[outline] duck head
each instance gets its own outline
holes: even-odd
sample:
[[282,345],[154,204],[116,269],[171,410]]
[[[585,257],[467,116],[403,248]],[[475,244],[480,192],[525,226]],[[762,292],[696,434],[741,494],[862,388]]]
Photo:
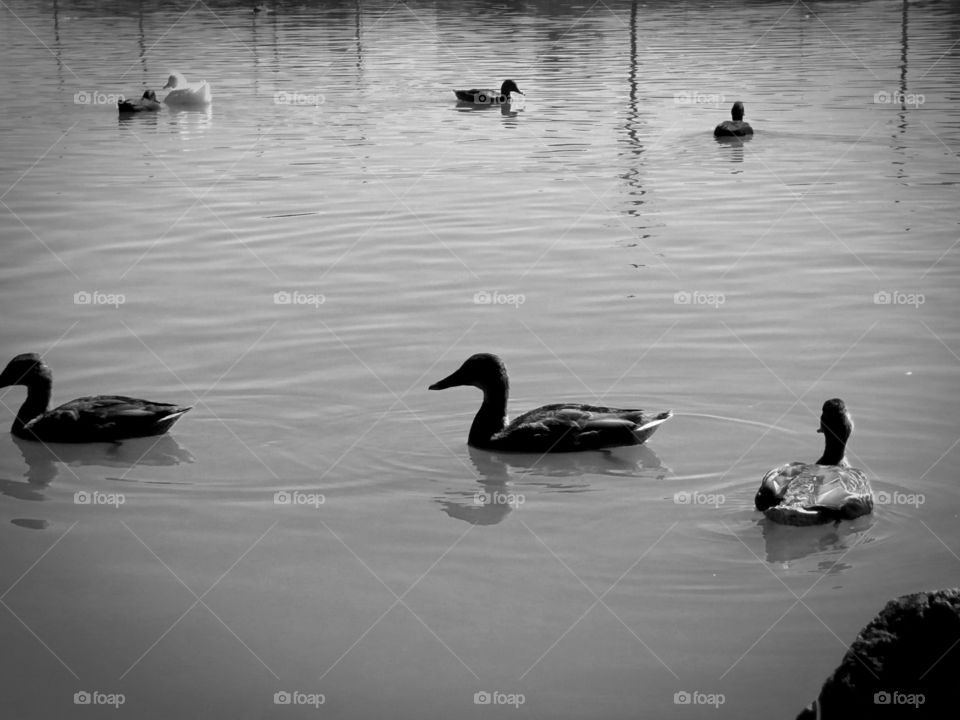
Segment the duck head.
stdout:
[[11,431],[19,436],[30,421],[47,410],[52,396],[52,373],[44,363],[40,355],[35,353],[25,353],[13,358],[0,375],[0,387],[22,385],[27,388],[27,397],[17,413]]
[[155,91],[151,90],[146,90],[143,94],[141,99],[146,100],[152,101],[156,102],[157,100],[156,96]]
[[12,359],[0,375],[0,388],[15,385],[22,385],[28,388],[37,385],[49,385],[52,381],[52,375],[49,369],[44,363],[40,355],[35,353],[27,353],[16,356]]
[[480,389],[483,393],[483,400],[480,408],[474,418],[468,437],[468,445],[475,447],[486,447],[490,445],[491,438],[505,427],[508,421],[506,412],[509,390],[509,384],[505,367],[498,356],[487,353],[479,353],[468,358],[459,369],[447,377],[429,386],[429,390],[440,390],[460,386],[472,386]]
[[731,113],[733,121],[738,122],[743,120],[744,114],[744,104],[740,101],[736,101],[732,107]]
[[518,87],[514,81],[509,79],[504,81],[501,87],[500,93],[504,96],[508,95],[510,93],[517,93],[523,95],[524,93],[520,91]]
[[185,76],[178,72],[170,73],[167,83],[163,86],[162,90],[181,88],[186,86],[187,82]]
[[509,382],[504,364],[498,356],[488,353],[479,353],[473,355],[464,362],[459,369],[445,378],[429,386],[429,390],[440,390],[460,386],[471,386],[476,387],[483,391],[486,397],[489,393],[506,395],[509,388]]
[[843,399],[835,398],[827,401],[823,405],[818,432],[824,434],[825,446],[823,456],[816,463],[822,465],[845,465],[845,447],[854,427],[852,418],[848,412]]

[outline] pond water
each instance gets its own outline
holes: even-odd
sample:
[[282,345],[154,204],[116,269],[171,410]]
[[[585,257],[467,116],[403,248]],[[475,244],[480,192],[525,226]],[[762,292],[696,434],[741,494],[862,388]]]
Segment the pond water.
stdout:
[[[10,718],[59,717],[83,701],[119,704],[115,717],[467,718],[519,714],[533,718],[792,717],[812,698],[864,623],[893,595],[958,583],[958,454],[958,192],[960,177],[960,12],[954,2],[457,2],[278,3],[260,14],[244,3],[10,2],[1,7],[0,234],[5,356],[39,351],[54,371],[55,402],[95,393],[119,393],[195,406],[168,436],[110,445],[45,447],[0,436],[0,674]],[[470,450],[465,437],[481,396],[474,389],[426,390],[476,351],[501,354],[512,376],[511,412],[563,400],[675,410],[645,447],[542,458]],[[879,505],[861,520],[814,528],[770,527],[751,504],[760,476],[776,464],[819,456],[818,414],[824,399],[844,397],[857,422],[848,457],[872,477]],[[172,69],[212,86],[210,108],[118,118],[113,96],[160,90]],[[526,94],[517,104],[476,109],[458,106],[451,89],[498,84],[511,77]],[[737,99],[757,134],[743,143],[711,136]],[[10,423],[24,395],[20,386],[0,391],[4,423]]]

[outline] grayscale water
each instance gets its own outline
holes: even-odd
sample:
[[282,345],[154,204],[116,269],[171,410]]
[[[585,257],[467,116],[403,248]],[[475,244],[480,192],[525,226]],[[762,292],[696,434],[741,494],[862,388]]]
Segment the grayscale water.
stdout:
[[[956,584],[960,573],[958,462],[960,87],[960,12],[954,2],[436,2],[276,3],[276,12],[253,14],[250,3],[8,1],[0,5],[0,229],[4,358],[40,351],[55,373],[55,401],[110,392],[196,406],[167,436],[112,446],[40,446],[0,436],[0,668],[5,718],[94,716],[74,701],[124,702],[103,717],[545,718],[793,717],[815,694],[860,629],[893,595]],[[465,437],[481,396],[475,389],[426,390],[476,351],[500,353],[512,375],[511,413],[562,400],[675,410],[646,447],[539,459],[469,450]],[[769,527],[752,505],[760,476],[778,463],[819,457],[819,406],[830,397],[844,397],[857,422],[848,457],[871,475],[879,500],[873,515],[834,527]],[[111,95],[160,91],[171,69],[212,85],[210,109],[118,119]],[[458,107],[451,90],[510,79],[526,92],[523,103],[478,110]],[[711,133],[740,99],[757,134],[746,142],[718,143]],[[25,391],[0,390],[0,421],[10,424]]]

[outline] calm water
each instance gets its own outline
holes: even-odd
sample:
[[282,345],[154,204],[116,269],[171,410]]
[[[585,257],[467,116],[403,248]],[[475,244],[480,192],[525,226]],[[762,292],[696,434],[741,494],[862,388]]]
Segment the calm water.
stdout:
[[[13,718],[48,718],[74,710],[74,692],[124,695],[117,717],[546,718],[791,717],[812,697],[860,628],[892,595],[957,583],[960,572],[956,473],[960,324],[957,320],[960,12],[948,3],[577,3],[289,3],[266,15],[227,3],[13,3],[0,7],[3,356],[42,351],[55,374],[56,401],[105,391],[196,405],[172,435],[110,447],[41,447],[0,436],[0,633],[4,703]],[[425,390],[477,350],[501,353],[513,377],[512,411],[560,399],[674,409],[677,416],[644,447],[543,459],[470,451],[465,443],[478,392]],[[759,476],[776,463],[818,457],[817,417],[823,400],[843,396],[858,422],[849,457],[872,475],[881,502],[872,516],[834,528],[770,528],[751,507]],[[211,110],[119,119],[109,94],[159,90],[172,69],[212,84]],[[509,78],[527,93],[522,104],[476,111],[457,107],[450,89]],[[758,134],[746,143],[717,143],[710,132],[740,98]],[[324,706],[274,707],[275,692],[322,693]],[[720,707],[678,708],[675,692],[723,695]],[[520,701],[521,709],[474,704],[481,690]],[[0,393],[4,424],[12,421],[24,389]],[[300,505],[275,502],[293,490]]]

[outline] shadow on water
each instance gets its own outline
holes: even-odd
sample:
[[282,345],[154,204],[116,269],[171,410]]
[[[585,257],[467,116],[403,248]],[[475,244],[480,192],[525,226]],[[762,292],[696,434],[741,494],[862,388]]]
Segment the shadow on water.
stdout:
[[670,471],[652,449],[643,445],[613,450],[551,454],[501,453],[468,447],[471,461],[476,469],[479,486],[471,490],[451,489],[435,500],[448,516],[478,525],[493,525],[499,523],[527,500],[522,488],[538,488],[542,491],[572,493],[589,491],[590,483],[584,478],[591,475],[662,480]]
[[162,110],[152,112],[126,113],[118,113],[118,124],[120,128],[126,128],[140,130],[144,128],[151,128],[156,129],[159,125],[159,115]]
[[729,160],[734,163],[742,163],[744,160],[744,145],[753,139],[753,135],[741,136],[743,137],[733,136],[727,136],[713,137],[718,146],[729,150]]
[[517,117],[525,108],[524,100],[519,101],[494,103],[478,104],[457,100],[455,106],[456,111],[463,112],[488,111],[494,109],[499,109],[502,116],[507,117]]
[[[169,434],[155,437],[137,438],[115,443],[65,444],[48,444],[10,437],[19,449],[27,467],[23,482],[0,477],[0,494],[20,500],[38,502],[46,501],[46,488],[60,475],[62,466],[76,478],[73,468],[85,466],[116,468],[128,471],[136,467],[151,467],[170,466],[194,462],[194,457]],[[11,518],[11,524],[27,529],[42,530],[50,527],[50,521],[40,518],[20,518]],[[137,482],[124,476],[110,479]]]
[[[862,540],[864,536],[876,523],[875,516],[867,515],[852,521],[841,521],[829,524],[801,527],[778,524],[765,518],[759,522],[765,544],[766,560],[772,563],[786,563],[816,554],[837,553],[843,555],[851,548]],[[836,561],[823,560],[819,566],[821,571],[830,574],[835,574],[851,567]]]
[[165,435],[131,439],[116,443],[92,443],[86,444],[41,443],[12,437],[13,442],[17,445],[27,466],[24,476],[28,482],[0,481],[0,492],[24,499],[42,500],[42,490],[57,478],[64,467],[71,474],[76,475],[72,468],[83,466],[114,468],[129,470],[135,467],[153,467],[170,466],[194,462],[194,457],[171,436]]

